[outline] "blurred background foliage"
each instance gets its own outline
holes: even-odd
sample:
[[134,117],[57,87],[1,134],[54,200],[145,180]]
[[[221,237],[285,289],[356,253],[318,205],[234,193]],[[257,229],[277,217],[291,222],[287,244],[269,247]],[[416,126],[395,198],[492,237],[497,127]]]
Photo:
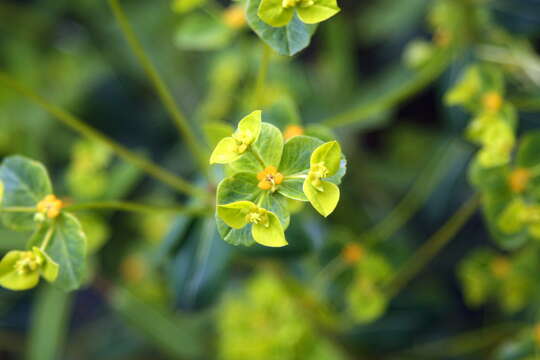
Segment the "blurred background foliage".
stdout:
[[[322,138],[339,137],[349,162],[340,204],[332,216],[322,221],[309,208],[298,208],[287,234],[290,245],[282,249],[232,247],[220,239],[212,216],[191,217],[170,212],[127,213],[109,210],[79,213],[89,240],[90,255],[86,287],[68,295],[46,285],[23,293],[0,290],[0,359],[6,359],[307,359],[535,359],[540,352],[540,245],[537,240],[511,245],[496,241],[478,212],[460,229],[477,205],[466,173],[476,147],[462,137],[469,115],[462,109],[444,104],[444,93],[457,82],[468,65],[481,61],[503,68],[508,78],[505,95],[519,111],[518,137],[538,127],[540,119],[540,3],[535,0],[340,0],[341,13],[319,26],[310,46],[296,57],[282,57],[267,49],[246,25],[242,2],[207,0],[141,1],[123,1],[127,17],[150,57],[178,103],[210,147],[228,131],[231,125],[256,107],[263,108],[266,120],[293,134],[299,129]],[[0,5],[0,70],[114,139],[198,184],[204,181],[120,31],[106,1],[73,1],[1,0]],[[71,201],[111,201],[121,199],[165,205],[191,201],[117,158],[107,147],[77,135],[9,87],[0,85],[0,157],[19,153],[46,163],[59,195]],[[20,235],[0,229],[2,251],[25,246]],[[269,65],[267,75],[259,70],[266,61]]]

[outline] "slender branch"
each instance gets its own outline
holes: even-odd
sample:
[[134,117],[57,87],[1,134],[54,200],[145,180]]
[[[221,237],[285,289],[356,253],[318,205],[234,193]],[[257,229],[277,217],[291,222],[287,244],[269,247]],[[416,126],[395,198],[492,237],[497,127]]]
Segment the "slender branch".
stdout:
[[209,168],[207,157],[203,150],[204,148],[197,140],[185,116],[176,103],[167,86],[158,73],[135,34],[118,0],[109,0],[109,4],[116,20],[131,49],[154,87],[164,106],[169,113],[180,133],[183,137],[188,147],[195,157],[200,168],[203,172],[208,172]]
[[191,195],[201,197],[207,197],[206,192],[194,186],[182,178],[160,167],[144,157],[133,152],[113,140],[85,123],[81,120],[63,109],[50,103],[30,89],[25,87],[7,74],[0,71],[0,83],[1,83],[14,90],[42,108],[61,122],[85,137],[102,143],[108,147],[120,157],[144,171],[153,177],[181,192]]
[[36,207],[0,207],[0,213],[15,213],[19,212],[26,213],[32,213],[37,211]]
[[249,150],[254,156],[261,165],[262,165],[263,169],[266,168],[266,165],[264,161],[259,153],[256,149],[251,146],[249,146]]
[[270,47],[263,43],[262,46],[262,53],[261,60],[255,86],[255,108],[261,108],[264,103],[264,95],[265,85],[269,67],[271,55],[271,51],[272,51]]
[[386,291],[388,297],[391,298],[400,292],[409,282],[414,276],[418,274],[459,231],[472,216],[476,211],[480,203],[478,195],[473,195],[444,225],[421,246],[405,264],[390,283]]
[[47,232],[41,245],[40,248],[43,251],[45,251],[51,239],[54,232],[56,223],[54,221],[52,224],[47,231]]
[[80,203],[68,206],[63,209],[70,211],[97,210],[118,210],[132,212],[150,213],[159,212],[168,212],[181,214],[198,215],[206,213],[208,209],[204,207],[194,207],[172,206],[161,206],[141,204],[129,202],[113,201],[106,202],[96,202]]
[[370,229],[359,236],[367,246],[372,247],[376,244],[386,240],[394,234],[417,213],[449,168],[448,163],[455,154],[455,142],[451,141],[439,149],[429,161],[415,181],[415,183],[402,199],[385,218],[376,224]]

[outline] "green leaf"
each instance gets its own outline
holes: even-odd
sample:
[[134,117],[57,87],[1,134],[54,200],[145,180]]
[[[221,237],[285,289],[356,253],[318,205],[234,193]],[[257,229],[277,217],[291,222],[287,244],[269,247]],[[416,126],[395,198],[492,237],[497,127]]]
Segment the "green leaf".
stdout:
[[231,137],[226,137],[221,140],[216,146],[211,155],[210,160],[210,164],[225,164],[230,163],[240,158],[242,154],[237,153],[238,145],[235,139]]
[[[246,200],[247,201],[254,201],[262,191],[257,186],[258,181],[253,173],[237,173],[230,177],[225,179],[218,185],[216,203],[220,205]],[[221,219],[216,212],[216,222],[218,231],[223,239],[227,242],[233,245],[243,245],[248,246],[254,243],[251,233],[251,225],[248,225],[241,229],[233,229],[225,224]]]
[[311,155],[317,147],[323,144],[323,142],[317,138],[306,136],[296,136],[285,142],[283,149],[283,153],[278,170],[281,173],[285,176],[306,173],[310,166],[310,159]]
[[280,221],[274,213],[268,211],[269,224],[265,225],[259,224],[252,225],[252,234],[255,241],[260,244],[265,246],[272,247],[282,247],[288,244],[285,238],[284,231]]
[[46,280],[50,282],[54,282],[57,277],[59,272],[59,268],[58,264],[53,261],[47,254],[37,247],[33,247],[32,250],[35,254],[41,257],[44,261],[40,271],[42,275]]
[[303,189],[304,179],[296,178],[294,179],[286,179],[279,185],[278,190],[279,193],[288,198],[295,200],[304,201],[308,201],[308,199],[304,193]]
[[332,213],[336,207],[339,200],[340,194],[338,186],[332,183],[325,181],[321,182],[322,191],[317,190],[310,182],[306,180],[303,185],[303,189],[306,196],[314,208],[322,215],[326,217]]
[[314,0],[314,4],[310,6],[302,7],[303,6],[297,7],[298,16],[304,23],[311,24],[315,24],[324,21],[338,13],[340,10],[337,4],[337,0]]
[[58,287],[67,291],[76,289],[80,286],[84,273],[84,268],[86,252],[86,237],[79,222],[72,214],[62,212],[56,220],[54,232],[46,250],[48,255],[58,264],[60,268],[57,280],[53,283]]
[[286,8],[282,6],[284,0],[262,0],[258,8],[257,15],[266,23],[274,27],[281,27],[287,25],[292,19],[294,15],[294,7]]
[[220,141],[222,139],[231,135],[234,131],[233,127],[229,124],[224,122],[212,121],[214,122],[204,123],[202,126],[205,138],[208,144],[214,149]]
[[217,213],[220,218],[229,226],[235,229],[239,229],[243,227],[247,224],[246,216],[250,209],[256,205],[249,201],[239,201],[233,203],[222,205],[217,205]]
[[287,201],[285,197],[276,192],[274,193],[262,194],[263,198],[259,206],[272,212],[278,217],[284,229],[286,229],[289,225],[290,219],[290,215]]
[[18,273],[15,267],[16,264],[27,251],[9,251],[0,262],[0,285],[11,290],[26,290],[34,287],[38,284],[40,275],[38,269],[24,274]]
[[[273,125],[266,123],[262,123],[260,134],[256,142],[250,145],[250,150],[237,160],[229,164],[229,167],[236,172],[249,172],[257,174],[265,168],[272,165],[278,168],[281,160],[283,149],[283,139],[280,131]],[[258,157],[252,154],[252,151],[257,153]],[[264,165],[258,160],[259,156]]]
[[[52,193],[52,186],[47,171],[43,165],[37,162],[21,156],[12,156],[5,159],[0,167],[0,180],[4,186],[4,193],[3,206],[8,207],[33,207],[46,196]],[[33,213],[5,213],[2,217],[3,223],[9,228],[13,230],[20,231],[31,230],[35,225]]]
[[248,0],[247,9],[247,20],[249,25],[260,38],[277,52],[281,55],[292,56],[304,49],[309,45],[312,35],[317,26],[303,23],[295,14],[292,20],[286,26],[277,28],[269,25],[262,20],[258,15],[258,9],[262,0]]
[[205,13],[196,13],[189,16],[185,17],[177,29],[175,37],[175,43],[180,49],[189,50],[215,50],[226,46],[230,42],[233,32],[229,27],[217,19]]
[[521,141],[521,144],[518,150],[516,158],[516,162],[518,166],[526,168],[533,167],[540,164],[540,131],[531,131],[526,134]]
[[320,163],[324,164],[328,171],[328,176],[331,176],[337,173],[340,168],[341,160],[342,155],[340,146],[337,141],[331,141],[319,146],[313,153],[310,160],[310,166]]

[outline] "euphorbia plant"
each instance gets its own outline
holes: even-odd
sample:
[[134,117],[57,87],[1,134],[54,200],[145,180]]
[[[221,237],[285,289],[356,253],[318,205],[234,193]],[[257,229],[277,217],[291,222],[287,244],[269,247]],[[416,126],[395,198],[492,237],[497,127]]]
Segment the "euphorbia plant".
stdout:
[[[320,139],[302,135],[293,137],[285,142],[281,131],[274,126],[262,121],[262,111],[255,111],[241,120],[236,131],[232,135],[221,140],[214,150],[209,162],[225,164],[228,176],[219,184],[217,192],[217,221],[219,231],[224,240],[233,244],[251,245],[255,242],[267,246],[279,247],[288,244],[282,234],[289,224],[290,216],[288,199],[299,201],[309,201],[321,215],[327,216],[333,212],[339,200],[339,184],[345,172],[345,161],[338,143],[334,141],[325,143]],[[279,223],[274,220],[279,219]]]

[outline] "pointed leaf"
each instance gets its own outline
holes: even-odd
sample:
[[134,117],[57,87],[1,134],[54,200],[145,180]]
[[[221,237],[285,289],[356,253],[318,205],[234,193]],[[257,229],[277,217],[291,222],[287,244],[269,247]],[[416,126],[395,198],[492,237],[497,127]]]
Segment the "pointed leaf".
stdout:
[[59,268],[58,264],[53,261],[47,254],[37,247],[33,247],[32,251],[43,259],[44,259],[44,263],[41,269],[41,273],[46,280],[50,282],[54,282],[58,276]]
[[252,235],[256,242],[262,245],[270,247],[282,247],[288,244],[285,238],[284,231],[280,221],[279,220],[276,215],[271,212],[268,212],[269,223],[267,226],[260,224],[256,224],[252,226]]
[[324,163],[324,164],[328,171],[328,176],[331,176],[337,173],[340,168],[340,164],[342,155],[340,146],[337,141],[332,141],[323,144],[316,149],[311,156],[310,163],[311,166],[318,163]]
[[17,262],[25,252],[23,251],[9,251],[0,262],[0,285],[11,290],[26,290],[35,287],[39,281],[39,272],[38,270],[23,274],[19,274],[14,267]]
[[261,131],[262,117],[262,113],[259,109],[249,114],[239,121],[238,126],[238,130],[244,132],[249,132],[253,138],[253,142],[257,140],[259,136]]
[[[250,145],[251,150],[246,152],[244,155],[237,160],[229,164],[231,169],[236,172],[250,172],[256,174],[269,166],[273,166],[278,167],[281,160],[283,149],[283,139],[280,131],[273,125],[266,123],[262,123],[260,134],[256,142]],[[257,157],[253,155],[250,151],[256,152],[264,163],[264,167]]]
[[51,259],[58,264],[60,268],[58,276],[54,284],[59,287],[67,291],[76,289],[80,286],[84,272],[84,267],[86,252],[86,237],[78,220],[72,215],[68,213],[63,213],[57,218],[54,232],[46,250]]
[[286,198],[277,192],[272,194],[268,194],[264,197],[259,206],[275,214],[279,218],[284,230],[288,227],[290,220],[290,215]]
[[294,13],[294,7],[288,8],[284,8],[282,5],[284,0],[262,0],[258,8],[257,15],[266,23],[271,26],[276,27],[281,27],[286,25],[292,20]]
[[324,21],[338,13],[340,10],[337,4],[337,0],[315,0],[314,4],[310,6],[304,7],[297,7],[298,15],[301,20],[305,23],[310,24],[315,24]]
[[305,181],[303,189],[306,196],[309,200],[313,207],[322,215],[326,217],[332,213],[337,205],[340,196],[340,192],[338,186],[332,183],[326,181],[322,181],[321,184],[323,191],[319,191],[314,187],[307,181]]
[[304,201],[309,201],[303,191],[304,179],[298,178],[294,179],[286,179],[279,185],[278,190],[279,193],[288,198],[295,200]]
[[292,56],[304,49],[309,45],[312,35],[316,28],[316,25],[309,25],[304,23],[295,15],[287,25],[282,27],[274,27],[266,23],[259,17],[258,13],[261,0],[248,0],[247,9],[247,20],[249,25],[260,38],[277,52],[281,55]]
[[314,150],[324,142],[316,138],[307,136],[296,136],[285,142],[282,157],[279,167],[279,172],[286,176],[295,174],[306,173],[310,166],[310,157]]
[[242,154],[237,153],[238,146],[236,140],[231,137],[226,137],[221,140],[216,146],[211,155],[210,160],[210,164],[226,164],[234,161],[238,159]]
[[[4,186],[4,193],[3,206],[8,207],[33,207],[46,196],[52,193],[52,188],[47,171],[43,165],[38,162],[32,160],[21,156],[13,156],[5,159],[0,167],[0,180]],[[20,231],[31,230],[35,225],[33,213],[5,213],[2,217],[4,224],[9,228],[13,230]]]
[[236,229],[239,229],[243,227],[247,224],[246,216],[250,209],[251,209],[257,206],[249,201],[239,201],[233,203],[222,205],[217,205],[217,213],[220,218],[229,226]]

